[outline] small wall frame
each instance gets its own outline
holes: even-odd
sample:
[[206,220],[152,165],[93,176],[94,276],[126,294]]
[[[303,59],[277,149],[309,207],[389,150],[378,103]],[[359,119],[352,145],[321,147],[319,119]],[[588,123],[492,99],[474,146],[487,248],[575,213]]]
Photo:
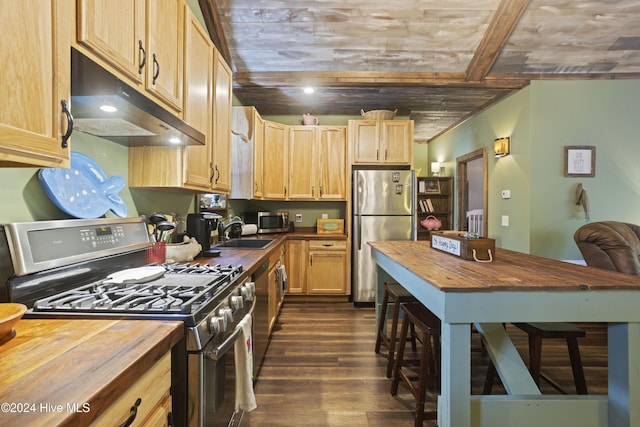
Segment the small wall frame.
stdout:
[[592,146],[564,146],[564,177],[595,177],[595,172],[596,148]]

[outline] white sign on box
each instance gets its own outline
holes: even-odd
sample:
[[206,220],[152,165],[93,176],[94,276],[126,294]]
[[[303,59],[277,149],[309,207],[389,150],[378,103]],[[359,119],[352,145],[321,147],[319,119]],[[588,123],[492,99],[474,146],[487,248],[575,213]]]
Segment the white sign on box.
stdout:
[[439,236],[433,235],[431,244],[433,248],[438,249],[451,254],[461,256],[460,241]]

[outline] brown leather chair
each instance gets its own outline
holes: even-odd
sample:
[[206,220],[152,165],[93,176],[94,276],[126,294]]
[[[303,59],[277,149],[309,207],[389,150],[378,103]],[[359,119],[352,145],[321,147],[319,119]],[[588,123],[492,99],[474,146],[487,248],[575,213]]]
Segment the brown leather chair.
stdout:
[[611,221],[589,223],[579,228],[574,234],[574,239],[586,262],[590,266],[640,276],[640,226],[623,222]]

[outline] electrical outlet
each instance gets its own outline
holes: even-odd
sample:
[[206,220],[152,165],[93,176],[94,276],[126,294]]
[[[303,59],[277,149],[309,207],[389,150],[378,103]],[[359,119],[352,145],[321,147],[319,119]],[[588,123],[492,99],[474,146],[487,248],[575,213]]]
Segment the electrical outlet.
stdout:
[[323,213],[321,216],[322,219],[327,219],[329,218],[328,215],[329,214]]
[[507,227],[509,226],[509,216],[507,215],[502,215],[501,220],[501,225]]
[[502,199],[510,199],[511,197],[511,190],[502,190],[501,195]]
[[302,221],[302,214],[300,213],[296,213],[295,216],[295,222],[297,223],[301,223]]

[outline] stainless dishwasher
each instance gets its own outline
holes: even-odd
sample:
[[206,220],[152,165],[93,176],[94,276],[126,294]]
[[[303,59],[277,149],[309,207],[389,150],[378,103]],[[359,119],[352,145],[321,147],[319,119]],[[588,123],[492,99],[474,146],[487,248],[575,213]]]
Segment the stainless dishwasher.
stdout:
[[253,321],[254,357],[254,379],[257,379],[269,341],[268,301],[268,272],[269,260],[267,259],[252,273],[252,280],[255,284],[255,292],[256,302]]

